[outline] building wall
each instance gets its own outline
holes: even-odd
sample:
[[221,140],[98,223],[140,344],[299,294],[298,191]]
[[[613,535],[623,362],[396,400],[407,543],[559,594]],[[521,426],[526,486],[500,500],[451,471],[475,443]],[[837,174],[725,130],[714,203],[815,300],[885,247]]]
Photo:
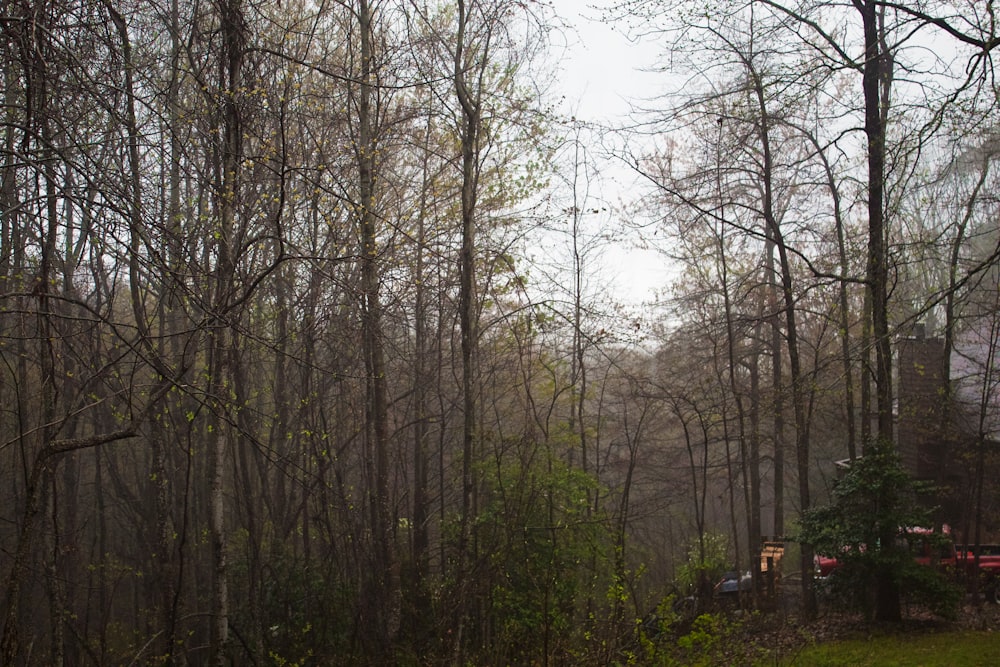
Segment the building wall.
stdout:
[[[946,407],[947,387],[944,377],[944,341],[938,338],[925,338],[917,331],[917,335],[899,340],[897,346],[898,376],[897,446],[906,469],[914,478],[933,483],[936,491],[925,502],[937,509],[937,519],[955,528],[958,539],[970,539],[976,520],[976,503],[980,502],[981,539],[985,542],[1000,542],[1000,487],[995,480],[1000,478],[1000,390],[995,377],[997,368],[996,349],[976,328],[969,328],[958,334],[950,361],[952,404]],[[975,456],[981,457],[983,472],[982,498],[977,502],[975,490]]]
[[944,355],[944,343],[942,339],[916,336],[900,340],[898,347],[898,391],[897,444],[905,468],[918,479],[942,482],[947,461],[945,441],[944,414],[944,399],[946,395],[946,387],[943,377]]

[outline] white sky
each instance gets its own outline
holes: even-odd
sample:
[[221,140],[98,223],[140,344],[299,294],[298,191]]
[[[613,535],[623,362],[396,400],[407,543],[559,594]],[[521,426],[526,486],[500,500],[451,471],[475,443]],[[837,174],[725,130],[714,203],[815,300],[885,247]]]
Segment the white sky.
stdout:
[[[588,2],[582,0],[553,0],[552,5],[556,14],[567,26],[564,36],[566,48],[559,79],[565,98],[564,112],[586,122],[615,127],[628,123],[633,103],[652,97],[663,88],[662,75],[641,71],[656,63],[661,48],[651,42],[631,39],[625,34],[626,27],[604,22],[602,10],[615,2]],[[622,247],[609,250],[604,256],[607,278],[613,282],[613,292],[624,301],[636,304],[652,300],[655,290],[665,286],[668,279],[665,259],[654,251]],[[599,191],[611,207],[611,216],[629,215],[620,211],[619,204],[632,204],[637,190],[633,173],[618,162],[602,165],[600,182],[591,184],[592,193]],[[559,35],[553,38],[558,55]]]
[[649,64],[653,54],[641,44],[629,40],[618,27],[602,21],[602,10],[579,0],[555,0],[553,5],[557,14],[568,26],[565,36],[568,46],[565,60],[562,65],[565,75],[562,79],[567,89],[567,98],[571,104],[575,98],[579,105],[580,116],[587,120],[618,119],[627,116],[630,109],[628,100],[639,91],[640,68]]

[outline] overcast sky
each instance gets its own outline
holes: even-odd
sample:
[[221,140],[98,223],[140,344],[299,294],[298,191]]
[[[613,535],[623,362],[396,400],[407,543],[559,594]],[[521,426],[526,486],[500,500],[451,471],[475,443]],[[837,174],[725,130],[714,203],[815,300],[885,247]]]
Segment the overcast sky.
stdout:
[[[615,127],[628,123],[632,103],[650,97],[662,88],[662,75],[641,71],[656,62],[659,48],[650,42],[631,39],[625,34],[625,28],[602,21],[602,9],[612,2],[585,2],[581,0],[553,0],[554,11],[567,26],[562,41],[558,35],[552,40],[558,47],[563,40],[566,50],[561,63],[560,85],[566,98],[564,111],[586,122]],[[624,244],[607,252],[608,270],[604,272],[614,284],[614,292],[621,299],[634,304],[652,300],[654,290],[663,287],[668,279],[663,257],[650,250],[640,251]],[[618,162],[603,164],[601,183],[591,185],[594,192],[598,191],[611,207],[609,215],[628,215],[613,207],[630,204],[636,196],[635,174]]]
[[655,62],[658,48],[650,42],[631,39],[624,33],[625,28],[602,21],[603,9],[613,3],[605,1],[592,3],[581,0],[553,0],[553,6],[556,13],[568,26],[565,36],[567,51],[563,66],[565,75],[562,79],[569,101],[578,100],[579,115],[586,120],[594,121],[624,119],[630,111],[629,101],[649,95],[651,86],[656,86],[656,75],[640,71]]

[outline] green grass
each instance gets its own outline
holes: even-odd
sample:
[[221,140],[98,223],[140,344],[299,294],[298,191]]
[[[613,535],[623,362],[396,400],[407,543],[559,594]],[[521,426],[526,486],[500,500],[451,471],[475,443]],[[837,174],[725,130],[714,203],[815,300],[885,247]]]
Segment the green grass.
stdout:
[[938,633],[915,634],[875,637],[869,640],[836,641],[809,647],[783,661],[782,665],[817,667],[957,667],[990,666],[1000,664],[1000,632],[942,632]]

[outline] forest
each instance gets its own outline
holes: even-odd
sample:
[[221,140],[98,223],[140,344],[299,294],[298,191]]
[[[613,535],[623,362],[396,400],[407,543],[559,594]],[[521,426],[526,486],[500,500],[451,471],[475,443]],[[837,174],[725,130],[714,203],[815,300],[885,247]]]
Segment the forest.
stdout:
[[[778,539],[786,547],[781,569],[796,614],[816,615],[812,544],[798,538],[803,514],[828,502],[837,475],[882,444],[894,448],[913,475],[938,484],[932,504],[968,545],[999,541],[1000,342],[999,93],[993,57],[1000,38],[993,0],[620,0],[592,8],[592,16],[660,53],[648,66],[663,82],[622,121],[577,117],[561,98],[559,45],[577,38],[556,3],[539,0],[1,0],[3,94],[0,169],[0,665],[623,665],[641,619],[683,597],[711,596],[713,568],[751,572],[760,591],[762,543]],[[614,246],[655,252],[671,277],[648,298],[629,298],[607,280]],[[900,351],[911,342],[933,341],[936,356],[911,362],[919,377],[936,378],[928,450],[916,447]],[[630,175],[629,187],[613,195],[610,173]]]

